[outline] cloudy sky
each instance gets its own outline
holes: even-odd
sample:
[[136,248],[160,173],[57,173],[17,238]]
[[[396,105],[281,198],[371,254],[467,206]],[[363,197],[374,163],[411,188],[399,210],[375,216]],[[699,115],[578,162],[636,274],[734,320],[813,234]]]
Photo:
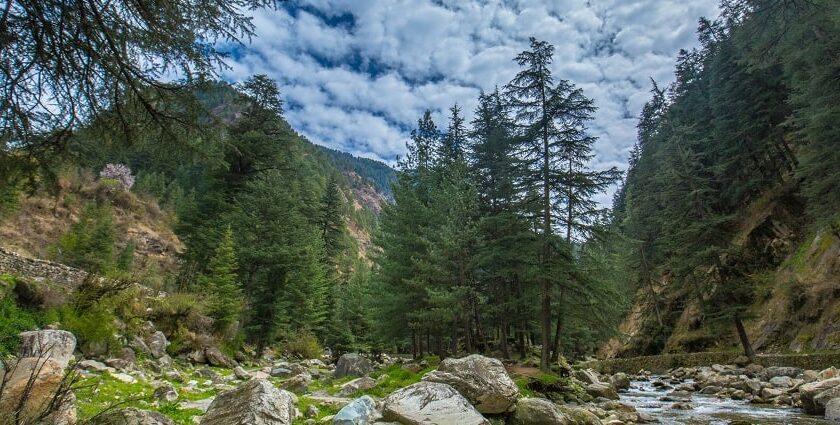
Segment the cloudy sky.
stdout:
[[236,48],[224,77],[236,82],[262,72],[279,81],[287,109],[286,115],[293,127],[314,142],[362,156],[391,162],[404,152],[407,135],[425,109],[432,109],[439,127],[445,127],[447,110],[454,103],[460,104],[470,119],[479,93],[507,83],[518,70],[512,58],[527,47],[531,35],[555,45],[554,76],[577,83],[599,108],[590,131],[599,138],[593,166],[600,169],[615,165],[625,169],[628,152],[634,141],[636,117],[649,95],[651,77],[663,85],[672,81],[674,59],[679,49],[696,46],[695,29],[699,16],[715,17],[719,0],[292,0],[278,10],[255,12],[256,35],[245,48]]

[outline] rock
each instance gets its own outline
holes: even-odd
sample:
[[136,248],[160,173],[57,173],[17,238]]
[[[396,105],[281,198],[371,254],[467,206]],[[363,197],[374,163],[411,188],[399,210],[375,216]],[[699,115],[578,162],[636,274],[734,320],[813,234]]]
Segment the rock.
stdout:
[[[0,394],[0,412],[8,413],[14,411],[18,406],[22,407],[18,423],[28,424],[47,412],[49,404],[60,393],[64,375],[64,366],[58,361],[51,358],[34,358],[30,357],[19,359],[16,363],[8,365],[8,370],[0,370],[0,382],[4,383]],[[76,400],[68,394],[59,410],[65,411],[60,415],[63,422],[69,414],[75,417],[75,406],[65,406],[65,404]]]
[[678,403],[674,403],[671,407],[671,409],[676,410],[692,410],[693,408],[694,407],[690,404],[686,402],[676,402]]
[[333,375],[336,378],[340,378],[346,376],[363,376],[373,371],[370,361],[359,354],[355,353],[349,353],[341,356],[336,365]]
[[213,400],[201,422],[202,425],[290,425],[295,418],[295,397],[286,391],[275,388],[269,381],[253,379],[232,390],[221,393]]
[[744,355],[742,355],[738,357],[733,361],[733,364],[740,367],[744,367],[748,365],[752,362],[750,358]]
[[512,417],[512,423],[515,425],[561,425],[572,424],[567,415],[560,410],[557,405],[548,400],[539,398],[522,398],[516,403],[516,407]]
[[593,397],[602,397],[608,399],[614,400],[618,400],[619,397],[615,389],[611,384],[600,382],[596,383],[593,383],[586,386],[586,392]]
[[599,383],[601,382],[598,376],[595,372],[590,369],[581,369],[573,371],[573,374],[575,378],[585,384],[585,385]]
[[624,373],[618,373],[610,377],[610,382],[616,389],[621,390],[625,390],[630,388],[631,383],[629,377]]
[[235,376],[239,379],[242,380],[247,380],[251,378],[251,376],[245,369],[240,366],[236,366],[233,371]]
[[825,404],[825,419],[831,421],[840,422],[840,398],[834,398]]
[[439,382],[452,386],[472,404],[479,412],[487,414],[496,414],[510,411],[514,406],[519,395],[519,389],[507,373],[502,362],[496,359],[475,354],[460,358],[448,358],[441,362],[437,370],[426,374],[422,379],[429,382]]
[[793,386],[793,379],[788,376],[779,376],[770,378],[769,383],[776,387],[781,387],[788,388]]
[[151,350],[143,339],[139,335],[135,335],[133,339],[129,342],[129,346],[137,352],[145,353],[146,354],[150,354]]
[[217,347],[206,347],[204,351],[204,355],[206,360],[206,363],[213,366],[222,367],[232,368],[236,366],[235,362],[227,356],[222,353]]
[[489,421],[482,416],[465,398],[452,387],[446,384],[434,382],[420,382],[398,390],[389,395],[384,401],[383,416],[386,421],[394,421],[406,425],[426,425],[430,424],[445,425],[490,425]]
[[282,378],[291,376],[292,375],[292,371],[290,369],[281,367],[276,367],[278,368],[272,368],[270,372],[270,376],[274,377],[278,377]]
[[312,376],[308,373],[301,373],[290,378],[283,383],[283,388],[293,391],[305,391],[312,382]]
[[819,372],[818,377],[823,380],[835,378],[840,377],[840,371],[836,368],[832,366]]
[[173,386],[169,385],[164,385],[155,389],[153,393],[154,396],[157,401],[162,403],[175,402],[178,398],[178,394],[176,390]]
[[104,341],[90,341],[80,344],[79,348],[82,354],[87,357],[99,357],[104,355],[108,353],[109,349],[108,343]]
[[760,393],[761,397],[767,400],[767,399],[771,399],[777,397],[784,393],[781,390],[767,387],[768,388],[763,388]]
[[769,382],[772,378],[782,376],[787,376],[792,378],[796,377],[803,372],[803,369],[794,367],[767,367],[764,372],[764,380]]
[[830,400],[834,398],[840,397],[840,377],[830,379],[802,385],[799,389],[800,397],[802,404],[802,408],[808,413],[817,415],[825,412],[825,404]]
[[164,373],[164,377],[169,380],[175,382],[183,382],[183,377],[179,371],[175,370],[170,370],[165,372]]
[[128,369],[131,367],[131,363],[123,359],[119,358],[111,358],[104,361],[109,366],[115,369],[122,370]]
[[343,397],[348,396],[358,391],[365,390],[373,388],[377,385],[377,381],[369,377],[361,377],[348,382],[342,385],[338,395]]
[[132,408],[128,408],[108,412],[96,416],[86,423],[90,425],[176,425],[173,421],[160,413]]
[[371,423],[377,415],[376,404],[374,400],[369,396],[366,395],[354,400],[345,406],[333,417],[332,425],[366,425]]
[[132,376],[125,373],[121,373],[117,372],[118,373],[110,373],[109,375],[113,378],[121,382],[129,384],[132,384],[137,382],[136,378]]
[[39,358],[44,359],[48,358],[54,361],[63,369],[67,367],[76,347],[76,338],[72,333],[61,330],[41,330],[24,332],[20,334],[21,343],[18,358]]
[[136,363],[136,360],[137,361],[135,352],[132,348],[128,347],[124,347],[120,349],[119,358],[127,362],[132,363]]
[[77,366],[82,369],[101,373],[115,370],[111,367],[110,367],[103,363],[95,360],[86,359],[78,363]]

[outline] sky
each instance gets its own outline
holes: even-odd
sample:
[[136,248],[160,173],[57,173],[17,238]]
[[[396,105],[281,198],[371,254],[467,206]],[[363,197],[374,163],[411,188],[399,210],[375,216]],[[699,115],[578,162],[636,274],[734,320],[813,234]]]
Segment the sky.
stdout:
[[[595,169],[626,168],[628,153],[634,142],[637,116],[650,95],[651,77],[663,86],[673,81],[673,67],[678,49],[696,47],[697,18],[717,16],[717,0],[291,0],[276,10],[259,10],[252,13],[256,34],[246,45],[234,48],[223,78],[239,82],[254,74],[265,74],[277,81],[286,105],[286,118],[297,131],[315,143],[390,163],[405,152],[405,144],[423,111],[430,108],[439,128],[445,129],[449,107],[457,103],[470,121],[479,94],[507,84],[519,69],[513,60],[517,53],[527,49],[529,36],[546,41],[556,46],[552,71],[555,79],[567,79],[583,89],[599,108],[590,127],[591,134],[598,137],[591,166]],[[609,203],[611,192],[599,196],[601,203]]]

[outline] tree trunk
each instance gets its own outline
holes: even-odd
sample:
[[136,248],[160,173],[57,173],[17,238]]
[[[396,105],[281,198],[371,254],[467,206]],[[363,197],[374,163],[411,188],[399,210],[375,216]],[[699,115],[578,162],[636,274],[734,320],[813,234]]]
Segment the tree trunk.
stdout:
[[412,329],[412,355],[414,359],[417,359],[418,357],[417,336],[416,331]]
[[743,323],[739,316],[736,315],[734,318],[734,322],[737,330],[740,341],[744,350],[744,354],[751,360],[753,360],[755,356],[755,353],[751,344],[744,328]]
[[556,363],[559,359],[560,353],[560,342],[562,333],[563,319],[563,312],[564,292],[562,288],[559,297],[559,304],[555,330],[555,334],[552,348],[551,357],[551,363]]
[[510,359],[510,354],[508,346],[508,331],[507,327],[508,327],[507,323],[503,322],[500,327],[500,331],[501,335],[500,348],[504,359]]

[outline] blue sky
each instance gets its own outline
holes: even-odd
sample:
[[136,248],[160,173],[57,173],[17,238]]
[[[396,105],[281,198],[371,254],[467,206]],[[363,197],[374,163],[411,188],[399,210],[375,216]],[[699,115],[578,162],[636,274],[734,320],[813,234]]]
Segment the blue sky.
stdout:
[[600,169],[616,166],[624,170],[629,150],[634,141],[636,118],[649,94],[651,77],[664,86],[673,80],[673,65],[678,49],[697,46],[695,31],[699,16],[716,17],[718,0],[292,0],[279,9],[254,11],[255,37],[232,57],[223,77],[237,82],[259,72],[278,80],[287,108],[286,116],[294,128],[312,141],[362,156],[391,162],[403,153],[409,132],[425,109],[432,109],[439,127],[445,127],[448,107],[458,102],[470,119],[479,93],[507,83],[518,70],[512,58],[527,47],[530,35],[555,44],[554,76],[575,82],[599,106],[590,132],[599,138],[592,167]]

